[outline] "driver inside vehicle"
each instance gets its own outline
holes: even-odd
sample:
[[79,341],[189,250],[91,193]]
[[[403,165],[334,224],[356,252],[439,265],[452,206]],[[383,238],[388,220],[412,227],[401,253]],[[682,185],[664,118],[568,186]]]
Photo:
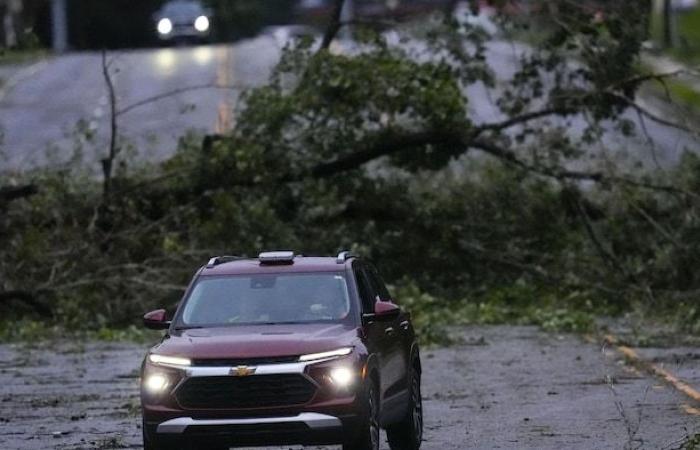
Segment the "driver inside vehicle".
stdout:
[[308,310],[311,316],[310,319],[323,320],[343,319],[347,316],[348,310],[348,300],[342,293],[342,289],[345,284],[341,276],[336,279],[329,280],[328,284],[325,283],[315,287],[314,291],[309,298],[311,303],[308,306]]
[[349,298],[345,278],[339,275],[330,275],[309,277],[301,276],[280,276],[267,274],[262,276],[206,280],[197,284],[192,291],[192,299],[184,310],[183,319],[188,325],[195,325],[277,323],[297,323],[344,319],[349,313]]

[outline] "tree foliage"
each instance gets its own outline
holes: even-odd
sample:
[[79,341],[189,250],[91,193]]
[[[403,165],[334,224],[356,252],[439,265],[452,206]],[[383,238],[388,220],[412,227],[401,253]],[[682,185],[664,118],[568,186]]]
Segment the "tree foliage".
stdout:
[[[638,58],[647,12],[631,0],[610,4],[604,15],[573,2],[540,2],[538,34],[527,43],[492,37],[469,22],[441,16],[418,23],[395,25],[362,21],[330,24],[331,34],[351,26],[357,43],[323,46],[306,39],[288,47],[266,86],[248,91],[235,129],[229,135],[207,140],[203,149],[192,139],[185,139],[173,158],[153,167],[122,161],[128,167],[112,179],[110,198],[105,198],[90,171],[74,168],[18,174],[6,185],[28,182],[40,187],[40,193],[0,204],[0,298],[15,311],[47,312],[80,326],[87,314],[98,315],[105,324],[127,324],[149,307],[175,303],[193,270],[213,254],[255,254],[261,249],[292,248],[303,254],[327,254],[348,247],[378,261],[388,279],[399,286],[407,282],[437,299],[482,301],[507,286],[529,285],[527,302],[541,295],[624,309],[635,301],[691,303],[700,281],[692,269],[697,258],[700,162],[690,154],[676,170],[656,173],[602,158],[599,149],[607,145],[605,135],[638,133],[625,111],[633,110],[646,120],[660,120],[634,102],[640,83],[658,76],[639,71]],[[520,38],[526,34],[516,17],[506,14],[497,18],[506,32]]]

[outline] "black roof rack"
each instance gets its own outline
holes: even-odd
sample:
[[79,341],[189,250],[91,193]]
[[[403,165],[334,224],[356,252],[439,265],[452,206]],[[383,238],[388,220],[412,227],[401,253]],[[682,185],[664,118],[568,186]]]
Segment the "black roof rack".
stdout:
[[218,256],[210,259],[207,264],[205,268],[213,268],[221,264],[238,260],[245,259],[244,257],[238,256]]

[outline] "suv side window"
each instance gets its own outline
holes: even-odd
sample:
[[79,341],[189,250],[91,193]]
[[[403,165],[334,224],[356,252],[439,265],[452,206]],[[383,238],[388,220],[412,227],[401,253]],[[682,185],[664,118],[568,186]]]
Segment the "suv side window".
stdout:
[[366,271],[373,287],[373,290],[380,301],[391,301],[391,297],[382,279],[378,273],[375,267],[370,264],[366,265]]
[[358,262],[353,264],[353,268],[359,293],[362,303],[362,309],[363,313],[370,313],[374,312],[375,296],[374,291],[361,263]]

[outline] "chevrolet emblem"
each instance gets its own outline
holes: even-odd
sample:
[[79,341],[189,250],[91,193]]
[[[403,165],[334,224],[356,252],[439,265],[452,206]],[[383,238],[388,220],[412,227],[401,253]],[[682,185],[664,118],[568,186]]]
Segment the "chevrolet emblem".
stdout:
[[256,368],[254,367],[242,366],[239,366],[231,368],[229,373],[234,376],[242,377],[251,375],[255,373],[256,372]]

